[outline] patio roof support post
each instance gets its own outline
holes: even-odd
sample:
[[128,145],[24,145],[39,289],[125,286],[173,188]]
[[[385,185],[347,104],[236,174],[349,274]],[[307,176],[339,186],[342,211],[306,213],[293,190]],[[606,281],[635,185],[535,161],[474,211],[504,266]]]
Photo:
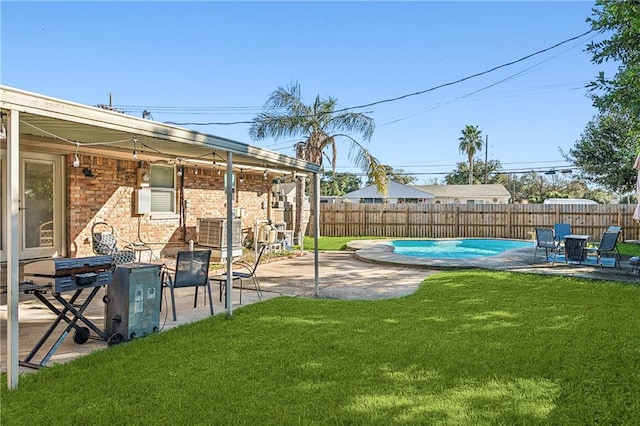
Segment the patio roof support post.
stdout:
[[19,196],[19,112],[15,110],[10,110],[7,129],[7,186],[8,198],[3,216],[5,221],[4,226],[6,234],[6,253],[7,265],[6,269],[7,295],[7,385],[9,389],[17,388],[19,371],[18,367],[19,331],[19,320],[18,316],[19,304],[19,242],[18,238]]
[[314,274],[315,292],[315,296],[319,298],[319,257],[318,253],[319,237],[319,230],[320,222],[319,218],[320,202],[320,181],[318,173],[313,173],[313,197],[314,203],[313,207],[314,215],[313,213],[314,223]]
[[234,190],[236,183],[233,177],[233,154],[231,151],[227,151],[226,190],[226,240],[226,267],[227,273],[225,297],[225,304],[227,308],[227,316],[230,317],[233,315],[233,273],[232,269],[233,259],[233,201]]

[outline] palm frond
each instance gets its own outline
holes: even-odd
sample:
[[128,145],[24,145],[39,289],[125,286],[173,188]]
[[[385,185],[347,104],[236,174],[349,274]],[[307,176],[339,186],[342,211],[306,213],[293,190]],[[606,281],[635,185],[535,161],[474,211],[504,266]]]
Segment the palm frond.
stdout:
[[351,144],[349,152],[349,158],[353,161],[356,166],[361,168],[366,174],[370,181],[372,181],[381,195],[386,195],[388,190],[388,181],[387,168],[382,164],[365,147],[350,136],[342,134],[341,136],[350,140]]
[[375,123],[373,119],[361,113],[347,112],[333,116],[325,129],[326,132],[330,134],[338,132],[361,133],[364,141],[369,141],[371,138],[375,129]]

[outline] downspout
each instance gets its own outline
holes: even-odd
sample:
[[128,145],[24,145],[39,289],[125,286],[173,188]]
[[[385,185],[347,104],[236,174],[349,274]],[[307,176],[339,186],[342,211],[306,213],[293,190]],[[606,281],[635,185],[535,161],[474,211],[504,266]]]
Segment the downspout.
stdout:
[[227,278],[225,286],[225,303],[227,307],[227,315],[230,319],[233,314],[233,297],[232,299],[233,284],[233,199],[235,182],[233,178],[233,153],[229,150],[227,153],[227,161],[226,180],[227,184],[225,189],[226,195],[226,239],[227,237],[226,248],[227,252],[226,259],[226,276]]
[[180,165],[178,170],[180,171],[179,176],[180,180],[179,185],[179,206],[180,226],[182,229],[182,239],[184,243],[187,243],[186,226],[186,208],[184,198],[184,168]]

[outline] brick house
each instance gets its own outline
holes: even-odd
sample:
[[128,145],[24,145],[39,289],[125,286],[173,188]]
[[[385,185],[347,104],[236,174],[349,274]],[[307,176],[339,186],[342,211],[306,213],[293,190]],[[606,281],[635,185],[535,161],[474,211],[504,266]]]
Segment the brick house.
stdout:
[[[198,218],[227,217],[227,199],[231,199],[232,211],[241,217],[243,228],[249,228],[259,220],[281,220],[273,209],[273,180],[291,181],[296,177],[317,178],[317,165],[239,142],[127,115],[114,111],[82,105],[0,85],[0,106],[5,137],[0,142],[0,177],[2,181],[1,242],[0,261],[7,261],[9,250],[21,260],[51,257],[77,257],[93,255],[91,230],[95,223],[104,221],[114,226],[122,240],[147,243],[157,254],[186,245],[191,239],[197,243],[196,227]],[[230,163],[235,190],[227,192],[224,187]],[[18,239],[16,249],[8,239],[9,234]],[[10,164],[17,148],[18,158],[14,166]],[[17,203],[17,216],[13,216],[13,203]]]

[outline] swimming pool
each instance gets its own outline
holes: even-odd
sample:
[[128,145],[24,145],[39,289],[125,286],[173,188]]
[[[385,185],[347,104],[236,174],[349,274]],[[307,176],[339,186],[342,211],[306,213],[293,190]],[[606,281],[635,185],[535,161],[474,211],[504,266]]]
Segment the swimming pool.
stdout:
[[399,255],[424,258],[439,259],[464,259],[494,256],[513,249],[532,248],[532,242],[500,239],[474,239],[421,240],[395,240],[390,242],[394,249],[394,253]]

